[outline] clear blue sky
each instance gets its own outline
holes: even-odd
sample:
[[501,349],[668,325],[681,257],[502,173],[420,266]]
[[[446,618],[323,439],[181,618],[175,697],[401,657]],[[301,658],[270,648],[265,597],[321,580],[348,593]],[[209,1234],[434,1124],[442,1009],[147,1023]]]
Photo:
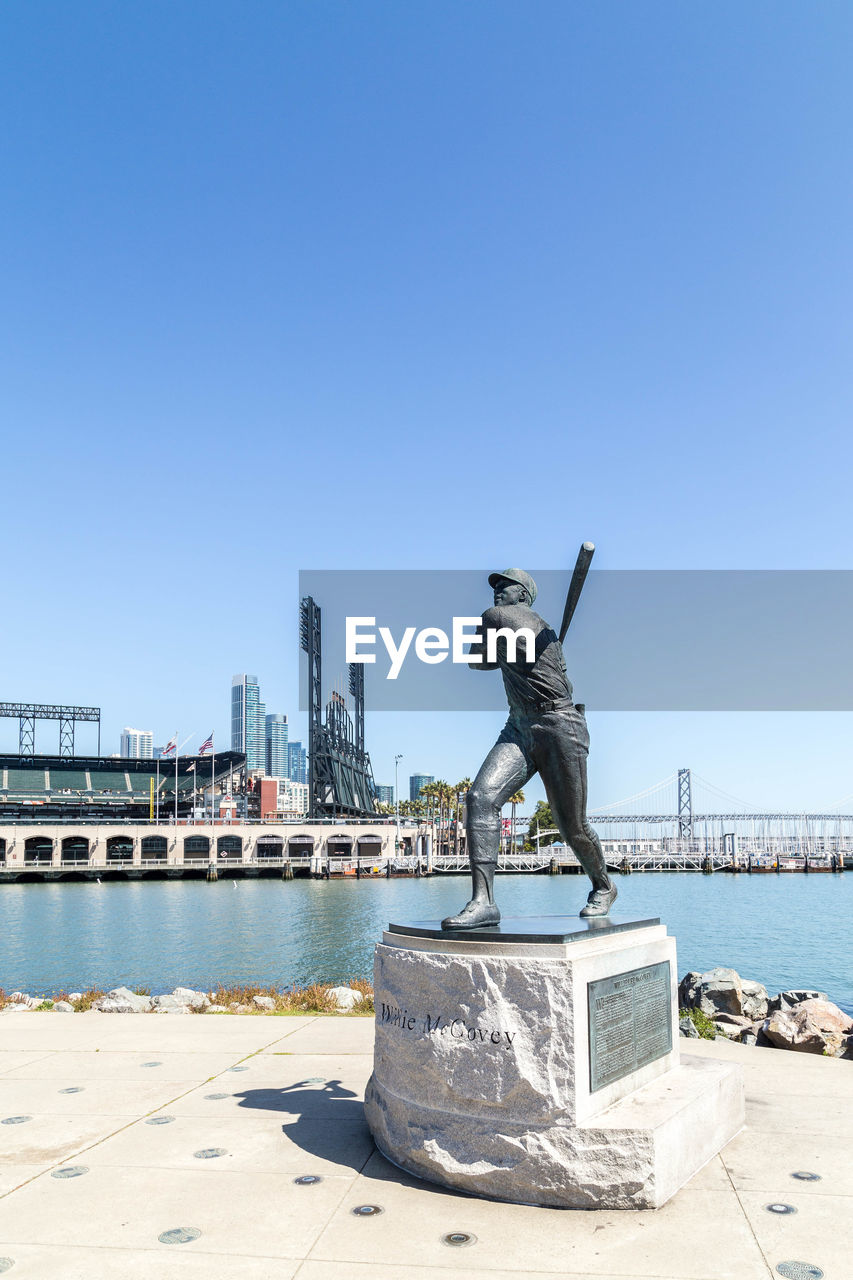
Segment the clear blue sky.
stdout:
[[[520,3],[220,2],[71,4],[5,5],[0,20],[0,135],[2,139],[2,566],[1,697],[101,704],[108,751],[125,723],[227,742],[231,674],[256,672],[269,708],[297,715],[297,569],[570,565],[581,539],[596,541],[598,568],[851,568],[851,270],[850,59],[853,13],[847,3]],[[591,707],[593,805],[641,790],[685,763],[730,792],[768,805],[825,806],[853,792],[850,715],[597,715]],[[473,774],[501,719],[483,714],[456,718],[371,716],[367,732],[378,781],[391,782],[395,750],[406,773]],[[14,743],[15,723],[0,724],[2,746]]]

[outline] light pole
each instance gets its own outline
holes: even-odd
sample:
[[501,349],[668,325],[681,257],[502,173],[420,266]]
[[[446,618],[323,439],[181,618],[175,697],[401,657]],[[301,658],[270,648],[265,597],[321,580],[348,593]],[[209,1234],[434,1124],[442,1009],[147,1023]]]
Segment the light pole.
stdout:
[[395,813],[396,827],[395,850],[396,855],[399,856],[400,840],[400,826],[399,803],[398,778],[398,768],[399,762],[403,757],[401,753],[394,756],[395,764]]

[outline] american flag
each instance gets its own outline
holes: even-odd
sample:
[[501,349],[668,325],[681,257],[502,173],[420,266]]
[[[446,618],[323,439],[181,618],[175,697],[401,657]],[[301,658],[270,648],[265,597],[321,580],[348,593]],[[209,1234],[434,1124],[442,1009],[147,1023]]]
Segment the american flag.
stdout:
[[203,755],[208,751],[213,749],[214,739],[214,735],[212,732],[211,734],[200,747],[198,754]]
[[170,755],[177,750],[177,734],[175,734],[161,751],[161,757],[165,757]]

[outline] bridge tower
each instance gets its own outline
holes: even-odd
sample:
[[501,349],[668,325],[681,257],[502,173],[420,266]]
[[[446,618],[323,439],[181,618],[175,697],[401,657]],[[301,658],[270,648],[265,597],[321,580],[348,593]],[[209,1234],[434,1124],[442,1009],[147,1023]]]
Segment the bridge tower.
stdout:
[[691,773],[689,768],[678,769],[678,839],[692,839],[693,831],[692,799],[691,790]]

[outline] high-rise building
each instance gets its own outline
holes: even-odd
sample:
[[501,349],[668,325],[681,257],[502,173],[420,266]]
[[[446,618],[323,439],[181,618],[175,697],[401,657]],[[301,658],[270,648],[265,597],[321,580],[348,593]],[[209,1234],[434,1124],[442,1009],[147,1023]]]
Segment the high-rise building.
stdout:
[[153,759],[153,731],[125,727],[121,733],[120,746],[120,756],[124,758]]
[[266,772],[269,777],[284,779],[289,779],[288,724],[286,715],[276,714],[267,714],[265,718],[265,750]]
[[232,677],[231,706],[231,749],[245,754],[247,769],[266,769],[265,722],[265,706],[261,699],[257,676],[243,673]]
[[293,782],[306,785],[308,780],[307,752],[299,741],[295,741],[288,744],[288,766],[286,775]]
[[410,776],[409,783],[409,797],[410,801],[414,801],[420,798],[420,789],[426,785],[431,783],[435,780],[433,776],[416,774]]
[[377,784],[375,787],[375,794],[377,802],[386,804],[393,807],[395,803],[394,786]]

